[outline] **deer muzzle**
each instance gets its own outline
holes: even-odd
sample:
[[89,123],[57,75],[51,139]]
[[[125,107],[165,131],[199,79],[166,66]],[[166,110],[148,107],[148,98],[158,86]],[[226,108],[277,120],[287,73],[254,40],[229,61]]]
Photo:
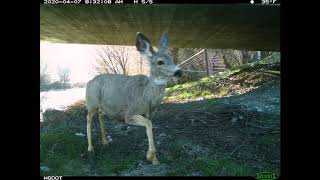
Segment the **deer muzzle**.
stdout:
[[179,70],[175,71],[174,76],[177,77],[181,77],[182,76],[182,72],[179,68]]

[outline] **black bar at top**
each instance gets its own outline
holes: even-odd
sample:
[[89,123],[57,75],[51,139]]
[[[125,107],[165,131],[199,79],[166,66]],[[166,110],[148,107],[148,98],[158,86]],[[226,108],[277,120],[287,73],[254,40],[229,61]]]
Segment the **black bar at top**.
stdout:
[[[208,4],[251,4],[251,0],[122,0],[123,3],[119,3],[122,4],[134,4],[134,1],[138,1],[138,4],[142,4],[142,1],[147,2],[144,4],[199,4],[203,3]],[[49,2],[58,2],[59,5],[60,4],[74,4],[73,2],[76,0],[40,0],[40,3]],[[89,5],[97,4],[98,1],[103,2],[107,0],[81,0],[80,4],[88,4],[84,2],[86,1],[90,1]],[[281,0],[277,0],[273,3],[272,4],[272,0],[269,0],[269,5],[276,4],[280,4]],[[252,4],[258,5],[263,3],[261,2],[265,0],[253,0],[255,2]],[[117,4],[116,1],[122,1],[120,0],[110,0],[113,2],[110,4]],[[57,3],[49,3],[52,4],[57,4]],[[106,4],[104,3],[98,3],[101,4]]]

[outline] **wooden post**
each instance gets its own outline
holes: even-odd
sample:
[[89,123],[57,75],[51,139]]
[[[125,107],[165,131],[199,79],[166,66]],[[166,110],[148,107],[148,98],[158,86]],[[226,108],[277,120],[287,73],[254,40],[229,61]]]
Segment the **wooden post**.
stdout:
[[204,49],[205,59],[206,68],[207,76],[209,76],[209,71],[208,58],[207,51],[208,50]]

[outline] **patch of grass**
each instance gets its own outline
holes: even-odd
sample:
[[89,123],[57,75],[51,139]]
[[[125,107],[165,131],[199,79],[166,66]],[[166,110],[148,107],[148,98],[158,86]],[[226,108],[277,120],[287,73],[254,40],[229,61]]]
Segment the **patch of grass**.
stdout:
[[49,135],[51,133],[74,133],[72,132],[76,129],[69,128],[65,128],[68,126],[68,122],[64,121],[54,121],[50,122],[46,121],[44,123],[43,121],[40,127],[40,135],[43,134],[43,135],[47,133],[48,131]]
[[220,160],[196,161],[194,167],[196,167],[198,171],[202,172],[203,175],[208,176],[248,176],[252,174],[253,170],[251,167],[244,163],[240,163],[233,160],[227,159],[224,159]]
[[203,78],[198,81],[188,82],[183,84],[179,84],[172,87],[166,88],[166,94],[170,94],[175,92],[176,91],[183,91],[190,90],[195,87],[201,85],[205,85],[211,82],[209,77],[208,79],[207,77],[205,78]]
[[264,172],[271,172],[275,173],[279,175],[280,173],[280,167],[277,168],[277,167],[272,164],[267,162],[263,162],[261,165],[261,170],[258,170],[260,171],[255,173]]
[[53,152],[58,153],[60,152],[67,156],[71,158],[76,158],[81,152],[81,150],[85,149],[86,145],[81,137],[79,137],[69,133],[56,133],[50,132],[48,133],[40,134],[40,149],[43,154],[49,154]]
[[169,176],[188,176],[198,174],[205,176],[249,176],[254,175],[254,170],[248,165],[244,163],[240,163],[233,160],[223,159],[219,160],[215,160],[209,159],[210,160],[200,159],[202,160],[198,160],[192,161],[188,160],[176,161],[174,168],[173,168],[166,174]]
[[221,88],[221,90],[219,92],[219,96],[225,96],[229,94],[229,89],[227,88]]
[[168,145],[167,146],[167,153],[162,156],[161,162],[164,163],[169,164],[171,168],[166,174],[168,176],[188,176],[192,175],[215,176],[248,176],[253,175],[254,169],[247,164],[242,162],[241,163],[231,159],[219,159],[215,160],[211,159],[206,156],[201,157],[196,159],[192,159],[184,150],[182,147],[183,145],[179,143],[173,143]]
[[216,99],[208,99],[207,102],[208,105],[214,105],[219,103],[220,102]]
[[60,156],[56,155],[58,156],[51,156],[50,158],[49,156],[47,161],[45,161],[45,165],[49,167],[50,169],[50,171],[46,172],[40,171],[40,175],[43,176],[57,175],[66,176],[83,176],[88,175],[89,172],[90,174],[90,165],[82,162],[80,159],[71,159],[67,158],[64,156]]
[[183,91],[180,93],[178,93],[174,95],[170,96],[166,98],[167,100],[176,101],[184,100],[189,99],[193,99],[198,97],[209,98],[211,97],[213,93],[209,90],[195,90],[193,91]]
[[[73,128],[66,126],[59,126],[59,132],[54,128],[45,132],[40,133],[40,162],[41,166],[49,167],[49,171],[45,171],[41,170],[40,173],[41,176],[52,175],[67,175],[78,176],[89,175],[102,176],[115,175],[119,172],[126,169],[131,168],[137,160],[141,160],[141,156],[129,155],[121,159],[118,157],[114,156],[113,152],[108,151],[99,144],[94,144],[95,148],[95,153],[90,155],[87,151],[87,141],[86,137],[80,137],[75,135],[74,130],[66,130]],[[115,152],[115,153],[119,154],[119,152]]]
[[177,95],[176,97],[179,98],[190,98],[195,96],[195,94],[193,93],[188,92],[184,92],[182,93]]
[[247,64],[241,66],[226,70],[208,77],[204,77],[196,81],[188,82],[182,84],[178,84],[172,87],[166,88],[166,95],[164,99],[165,101],[174,102],[188,101],[193,100],[197,100],[201,97],[205,99],[219,98],[232,95],[241,94],[252,90],[262,85],[279,78],[280,72],[280,62],[273,62],[265,60],[261,61]]
[[80,158],[82,152],[86,149],[86,145],[84,140],[79,137],[72,134],[68,132],[64,133],[60,132],[47,132],[40,134],[40,162],[50,168],[50,172],[39,172],[43,175],[47,175],[51,174],[58,175],[70,175],[74,173],[78,175],[83,174],[81,170],[87,166],[81,162]]
[[106,155],[105,157],[99,158],[101,159],[96,162],[96,171],[97,171],[99,175],[104,176],[112,175],[116,175],[122,171],[129,169],[131,169],[135,167],[135,162],[138,160],[137,157],[132,156],[126,157],[127,158],[116,160],[118,159],[113,158],[110,156]]

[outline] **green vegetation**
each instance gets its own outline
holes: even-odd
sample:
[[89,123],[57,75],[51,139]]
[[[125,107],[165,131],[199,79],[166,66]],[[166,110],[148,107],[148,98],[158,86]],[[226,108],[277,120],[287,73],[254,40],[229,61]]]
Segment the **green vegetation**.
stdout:
[[180,102],[204,99],[220,98],[222,97],[242,94],[257,88],[264,84],[280,78],[280,63],[277,61],[264,60],[260,60],[253,63],[246,64],[235,68],[230,69],[220,73],[207,77],[202,78],[199,80],[176,85],[172,87],[166,88],[166,94],[165,101],[170,102],[175,102],[180,101]]
[[[252,168],[246,164],[236,162],[233,160],[222,159],[224,160],[198,160],[190,162],[186,161],[181,162],[178,166],[167,173],[168,176],[176,176],[187,175],[200,176],[198,175],[207,176],[247,176],[251,174],[252,174]],[[194,174],[190,174],[190,172],[195,172]]]
[[169,147],[167,156],[161,161],[163,161],[171,165],[172,168],[165,175],[172,176],[182,176],[180,175],[197,176],[201,175],[204,176],[247,176],[254,173],[254,168],[250,167],[251,166],[244,162],[238,162],[233,159],[213,159],[207,156],[199,157],[195,159],[192,158],[185,152],[183,147],[179,144],[170,144]]
[[66,123],[61,123],[60,125],[56,124],[57,128],[51,128],[45,132],[40,133],[40,167],[48,167],[49,171],[40,170],[40,175],[44,176],[47,175],[71,175],[75,176],[90,175],[115,175],[120,171],[133,167],[135,162],[143,158],[142,156],[137,156],[136,154],[132,154],[119,159],[112,156],[116,152],[109,152],[99,144],[95,144],[95,153],[89,154],[87,151],[87,144],[86,137],[77,136],[75,132],[81,132],[82,130],[74,128],[70,128]]

